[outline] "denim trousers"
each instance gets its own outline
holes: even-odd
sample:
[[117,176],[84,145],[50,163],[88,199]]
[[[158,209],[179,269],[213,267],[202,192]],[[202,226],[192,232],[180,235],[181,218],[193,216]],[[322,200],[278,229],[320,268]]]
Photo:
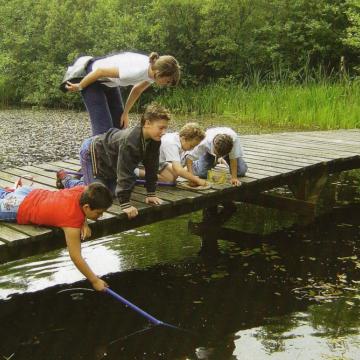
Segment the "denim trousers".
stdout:
[[116,179],[110,180],[99,177],[95,178],[93,172],[93,168],[91,159],[90,146],[93,138],[89,138],[84,141],[81,146],[80,151],[80,155],[81,171],[83,175],[82,179],[79,180],[71,178],[70,176],[67,176],[62,182],[65,188],[71,188],[75,186],[84,185],[88,185],[95,182],[100,182],[107,186],[114,195],[116,184]]
[[18,187],[14,192],[8,192],[0,188],[0,221],[4,221],[15,222],[16,220],[17,214],[19,207],[28,194],[34,189],[30,186]]
[[[96,81],[81,91],[82,97],[90,117],[92,132],[93,136],[104,133],[111,128],[120,128],[120,119],[123,112],[123,102],[120,90],[120,87],[109,87]],[[92,69],[92,64],[89,64],[86,70],[88,74]]]
[[[215,156],[209,153],[206,153],[197,160],[194,161],[192,167],[193,173],[201,178],[202,178],[206,179],[208,170],[213,169],[216,165],[216,160]],[[245,161],[242,157],[238,158],[237,159],[237,176],[239,177],[244,176],[248,168],[248,167]],[[225,156],[224,159],[228,164],[230,167],[230,161],[229,156]]]

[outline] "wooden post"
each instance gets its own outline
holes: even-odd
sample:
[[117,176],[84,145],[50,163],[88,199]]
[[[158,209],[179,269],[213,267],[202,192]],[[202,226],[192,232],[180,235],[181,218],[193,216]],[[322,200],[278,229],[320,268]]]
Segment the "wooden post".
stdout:
[[326,167],[321,167],[308,174],[304,173],[297,178],[293,178],[291,183],[287,183],[289,187],[296,199],[302,200],[316,204],[323,188],[327,181],[328,177],[328,172]]

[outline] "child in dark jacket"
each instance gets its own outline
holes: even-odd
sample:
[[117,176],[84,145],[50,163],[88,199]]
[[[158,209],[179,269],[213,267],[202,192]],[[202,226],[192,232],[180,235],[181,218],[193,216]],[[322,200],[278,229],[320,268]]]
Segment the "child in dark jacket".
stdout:
[[[159,151],[161,142],[161,138],[165,133],[170,119],[170,115],[169,111],[157,104],[149,104],[142,116],[141,124],[133,128],[123,130],[115,129],[110,129],[105,133],[91,138],[84,141],[80,150],[80,158],[83,176],[83,183],[88,184],[98,181],[104,184],[114,193],[118,200],[122,209],[130,219],[138,215],[137,209],[130,204],[130,199],[131,193],[136,182],[135,168],[142,162],[144,166],[146,174],[145,179],[146,181],[145,186],[147,190],[146,203],[151,204],[160,204],[161,200],[155,194],[159,161]],[[58,176],[65,187],[71,187],[80,182],[73,180],[64,172],[59,172]]]

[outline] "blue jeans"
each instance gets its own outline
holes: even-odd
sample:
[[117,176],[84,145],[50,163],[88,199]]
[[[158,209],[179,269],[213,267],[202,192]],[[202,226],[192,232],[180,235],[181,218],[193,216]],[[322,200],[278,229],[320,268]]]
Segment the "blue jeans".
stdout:
[[8,192],[0,188],[0,221],[8,221],[15,222],[16,220],[18,210],[20,205],[27,195],[28,195],[34,188],[27,186],[17,188],[14,192]]
[[[100,83],[101,82],[96,81],[81,91],[82,97],[90,117],[92,131],[92,135],[96,135],[104,133],[111,128],[120,128],[120,119],[123,112],[123,102],[120,90],[120,87],[109,87]],[[92,68],[92,63],[87,68],[87,73],[91,72]]]
[[[201,157],[197,160],[193,162],[192,169],[194,174],[202,178],[206,179],[208,170],[213,169],[216,165],[216,157],[209,153],[207,153]],[[242,157],[238,158],[237,159],[237,176],[240,177],[244,176],[248,168],[248,167],[245,161]],[[226,162],[230,165],[230,161],[229,156],[225,156],[224,158]]]
[[91,141],[92,143],[93,138],[89,138],[84,141],[81,146],[80,151],[80,157],[81,169],[83,176],[81,180],[73,179],[68,175],[62,182],[65,188],[69,188],[80,185],[88,185],[95,182],[100,182],[107,186],[114,195],[116,184],[116,179],[112,180],[107,180],[100,178],[95,178],[93,172],[90,149]]

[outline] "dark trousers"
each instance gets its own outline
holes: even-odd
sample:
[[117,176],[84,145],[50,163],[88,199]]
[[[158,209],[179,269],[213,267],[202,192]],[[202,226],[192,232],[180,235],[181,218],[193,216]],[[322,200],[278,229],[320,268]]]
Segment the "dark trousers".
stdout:
[[81,91],[84,102],[90,117],[93,136],[104,133],[111,128],[120,128],[120,119],[123,112],[123,103],[119,87],[110,88],[98,82],[95,82]]
[[[120,87],[109,87],[97,81],[80,91],[90,117],[93,136],[101,134],[112,128],[120,128],[120,119],[123,112],[123,102],[120,90]],[[86,72],[90,72],[92,68],[90,63]]]
[[[193,163],[192,170],[193,168],[193,173],[201,178],[202,178],[206,179],[208,171],[216,166],[216,157],[209,153],[205,153],[205,154],[195,161]],[[244,176],[248,168],[248,167],[245,161],[242,157],[238,158],[237,159],[237,175],[240,177]],[[230,167],[230,161],[229,156],[225,156],[224,159],[228,164]]]

